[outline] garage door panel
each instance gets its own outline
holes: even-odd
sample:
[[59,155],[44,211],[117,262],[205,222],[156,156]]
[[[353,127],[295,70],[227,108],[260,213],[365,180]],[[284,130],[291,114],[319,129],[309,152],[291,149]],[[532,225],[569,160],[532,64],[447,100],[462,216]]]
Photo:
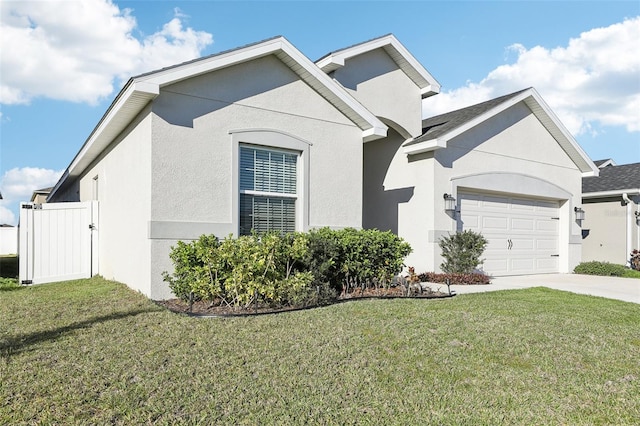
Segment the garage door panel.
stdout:
[[559,267],[558,257],[549,257],[547,258],[540,258],[536,259],[536,269],[542,272],[552,273],[557,271]]
[[482,219],[482,228],[485,232],[506,231],[509,229],[509,222],[507,217],[488,216],[484,216]]
[[507,259],[493,259],[487,258],[482,265],[483,271],[492,271],[491,274],[494,275],[503,275],[507,274],[509,270],[508,263]]
[[535,268],[535,264],[534,259],[530,258],[515,258],[510,260],[510,265],[511,267],[509,272],[517,274],[523,274],[528,273]]
[[511,246],[510,251],[516,252],[523,251],[527,251],[531,252],[535,246],[535,240],[528,238],[512,238],[510,246]]
[[460,192],[459,196],[460,216],[459,229],[480,232],[488,241],[488,245],[483,256],[485,260],[483,268],[488,274],[495,275],[524,274],[557,272],[559,264],[558,257],[559,237],[558,202],[530,199],[524,197],[502,196],[493,194],[467,193]]
[[533,232],[535,229],[535,225],[536,221],[534,219],[526,218],[511,218],[511,225],[510,229],[514,231],[528,231]]
[[481,198],[480,205],[483,209],[490,211],[504,211],[508,210],[508,197],[486,196]]
[[536,250],[541,251],[546,251],[555,252],[551,254],[554,254],[558,249],[558,243],[557,239],[548,239],[538,238],[536,241]]
[[540,219],[536,221],[536,231],[552,233],[553,235],[557,235],[559,226],[558,220],[548,219]]

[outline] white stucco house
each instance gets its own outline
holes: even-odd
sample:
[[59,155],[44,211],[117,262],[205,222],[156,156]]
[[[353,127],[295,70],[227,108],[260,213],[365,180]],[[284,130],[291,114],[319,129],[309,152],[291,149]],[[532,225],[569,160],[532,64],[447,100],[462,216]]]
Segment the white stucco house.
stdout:
[[581,205],[581,177],[598,174],[595,166],[534,89],[528,89],[461,110],[422,120],[422,105],[441,90],[438,82],[392,34],[331,53],[313,63],[282,36],[134,77],[123,88],[49,195],[48,202],[98,200],[99,274],[123,282],[156,300],[172,296],[160,274],[172,268],[168,253],[178,240],[196,239],[200,234],[238,235],[254,229],[306,230],[317,227],[362,227],[393,231],[409,242],[414,250],[406,262],[420,271],[437,271],[441,262],[437,239],[460,228],[481,231],[490,241],[484,265],[486,272],[495,275],[570,271],[581,259],[581,229],[573,209]]

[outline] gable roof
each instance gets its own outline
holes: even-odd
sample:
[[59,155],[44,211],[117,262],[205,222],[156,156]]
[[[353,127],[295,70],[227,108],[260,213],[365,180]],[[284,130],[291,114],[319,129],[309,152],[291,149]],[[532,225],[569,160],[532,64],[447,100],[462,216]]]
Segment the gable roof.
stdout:
[[533,87],[522,90],[471,106],[436,116],[423,120],[423,135],[408,141],[404,145],[404,153],[410,155],[431,151],[447,147],[448,141],[520,102],[524,102],[531,111],[554,138],[585,176],[598,175],[598,169],[582,149],[577,142],[555,115]]
[[241,47],[136,76],[131,78],[121,90],[50,193],[50,198],[62,187],[69,177],[79,176],[127,126],[147,104],[158,96],[162,87],[223,68],[239,64],[270,55],[275,55],[313,89],[341,112],[362,130],[363,142],[374,140],[386,136],[387,126],[335,82],[282,36],[273,38]]
[[440,84],[404,46],[398,41],[394,35],[390,34],[361,43],[335,51],[328,54],[316,61],[317,66],[327,73],[345,65],[345,61],[349,59],[376,49],[382,48],[405,74],[420,88],[422,97],[425,98],[436,94],[440,92]]
[[594,161],[594,164],[600,169],[601,169],[608,166],[616,166],[616,163],[611,159],[605,159],[601,160],[598,160]]
[[611,165],[600,169],[599,176],[585,177],[582,180],[582,186],[583,198],[593,198],[620,195],[624,193],[633,194],[640,194],[640,163],[635,163],[624,165]]

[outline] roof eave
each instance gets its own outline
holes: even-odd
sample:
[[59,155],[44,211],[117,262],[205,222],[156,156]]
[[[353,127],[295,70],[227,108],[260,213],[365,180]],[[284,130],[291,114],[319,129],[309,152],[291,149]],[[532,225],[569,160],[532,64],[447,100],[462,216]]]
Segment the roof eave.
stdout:
[[403,145],[403,153],[407,155],[414,155],[438,150],[439,149],[446,148],[446,140],[438,138],[411,144],[410,140],[408,144]]
[[329,73],[345,65],[345,61],[351,58],[376,49],[381,48],[385,50],[398,66],[420,89],[422,99],[440,93],[441,85],[410,52],[399,42],[395,36],[391,34],[348,48],[331,53],[317,61],[316,64],[324,73]]
[[624,189],[603,191],[591,192],[586,193],[582,193],[582,198],[585,199],[603,198],[621,196],[624,194],[633,195],[640,195],[640,188],[632,188],[628,189]]
[[54,188],[49,196],[53,197],[68,178],[80,175],[141,111],[147,104],[158,96],[162,87],[209,72],[272,54],[276,55],[318,93],[325,98],[362,130],[363,142],[386,136],[387,126],[351,96],[283,37],[278,37],[264,42],[217,55],[142,75],[128,81],[113,102]]
[[493,108],[442,135],[438,139],[440,146],[446,148],[448,141],[474,127],[492,117],[520,102],[524,102],[541,123],[550,133],[580,170],[583,177],[595,176],[599,176],[599,169],[582,149],[577,142],[544,101],[535,89],[529,88],[515,96],[506,100]]
[[68,178],[79,176],[100,154],[129,124],[134,117],[138,115],[147,104],[159,95],[159,86],[149,83],[130,80],[121,91],[108,109],[56,184],[51,191],[48,198],[53,197]]

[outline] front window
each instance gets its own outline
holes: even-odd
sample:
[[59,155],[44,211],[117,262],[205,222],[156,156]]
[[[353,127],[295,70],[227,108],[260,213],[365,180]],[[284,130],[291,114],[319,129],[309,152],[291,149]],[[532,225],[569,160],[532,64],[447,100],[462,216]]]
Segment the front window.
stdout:
[[248,235],[253,230],[259,233],[274,230],[285,232],[294,232],[296,221],[297,177],[297,166],[298,154],[286,151],[240,146],[240,207],[240,235]]

